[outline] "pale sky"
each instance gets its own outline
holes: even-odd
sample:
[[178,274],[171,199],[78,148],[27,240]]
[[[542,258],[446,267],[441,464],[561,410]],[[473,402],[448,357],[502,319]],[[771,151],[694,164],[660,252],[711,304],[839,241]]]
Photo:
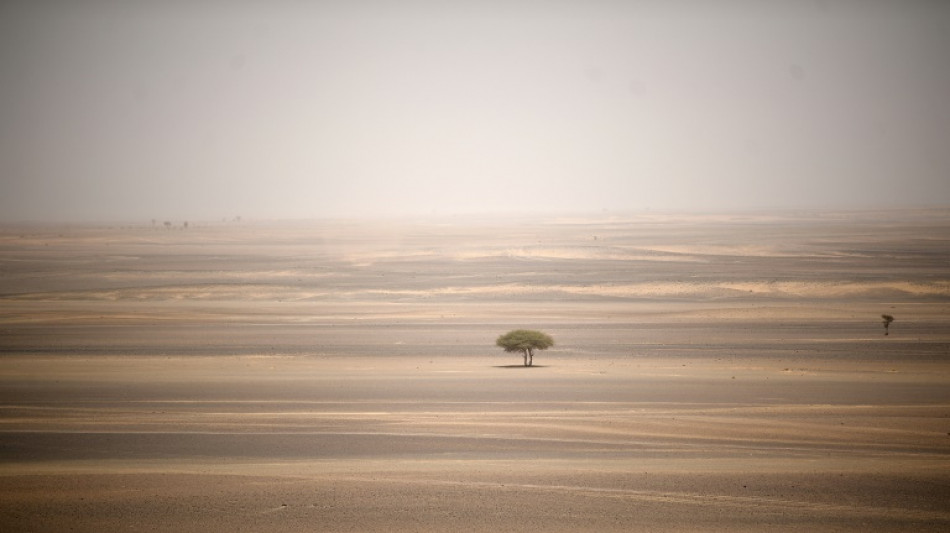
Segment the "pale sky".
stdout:
[[602,212],[823,207],[842,208],[950,205],[950,2],[942,1],[499,1],[134,1],[0,1],[0,220],[117,220],[323,217],[402,214]]

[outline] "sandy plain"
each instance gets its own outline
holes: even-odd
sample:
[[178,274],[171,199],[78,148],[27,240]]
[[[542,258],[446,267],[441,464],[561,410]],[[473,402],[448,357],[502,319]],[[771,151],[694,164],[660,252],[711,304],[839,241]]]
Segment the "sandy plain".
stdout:
[[[203,223],[180,226],[10,226],[0,229],[0,528],[4,531],[909,531],[950,530],[950,210],[520,219]],[[494,338],[515,326],[543,329],[558,341],[529,368],[493,346]],[[894,314],[889,336],[884,336],[880,314]]]

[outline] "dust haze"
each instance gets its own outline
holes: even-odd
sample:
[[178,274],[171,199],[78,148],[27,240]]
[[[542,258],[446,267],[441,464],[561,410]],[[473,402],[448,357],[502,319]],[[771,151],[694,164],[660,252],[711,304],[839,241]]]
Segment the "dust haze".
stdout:
[[0,215],[6,221],[216,220],[224,217],[285,218],[416,214],[597,212],[802,207],[851,208],[945,205],[950,197],[948,136],[950,80],[950,7],[944,2],[650,2],[343,2],[285,2],[272,2],[3,2],[0,14]]
[[[949,531],[950,524],[950,233],[950,3],[933,1],[673,2],[485,2],[25,1],[0,1],[0,530],[21,531],[599,531]],[[550,335],[529,366],[494,343],[505,331],[524,328]]]

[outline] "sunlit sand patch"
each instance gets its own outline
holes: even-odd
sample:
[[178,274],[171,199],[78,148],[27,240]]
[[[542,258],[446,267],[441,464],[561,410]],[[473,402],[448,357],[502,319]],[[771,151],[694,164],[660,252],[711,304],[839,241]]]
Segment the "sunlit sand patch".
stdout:
[[340,259],[356,267],[368,267],[381,262],[396,260],[404,260],[430,258],[439,258],[443,253],[435,250],[386,250],[370,249],[362,251],[348,251],[340,255]]
[[421,251],[417,250],[390,250],[386,251],[370,250],[359,252],[346,252],[340,259],[357,267],[367,267],[385,262],[424,259],[462,261],[500,258],[515,259],[597,260],[679,262],[703,262],[703,258],[684,253],[668,253],[664,251],[650,249],[596,246],[558,247],[477,247],[467,248],[452,247]]
[[6,299],[34,301],[113,301],[190,300],[223,301],[241,300],[258,301],[280,300],[299,301],[340,298],[382,298],[476,297],[480,296],[509,297],[537,296],[541,295],[614,298],[713,297],[726,298],[752,295],[785,298],[829,299],[868,296],[892,293],[922,297],[950,297],[950,281],[938,280],[930,282],[891,281],[873,282],[851,282],[793,281],[771,282],[760,281],[703,283],[699,282],[656,282],[625,284],[570,285],[566,284],[507,284],[476,286],[446,286],[427,289],[405,289],[371,288],[347,290],[329,286],[320,290],[289,285],[247,284],[210,284],[89,291],[71,291],[9,295]]
[[493,258],[547,259],[582,260],[652,261],[663,262],[700,262],[704,259],[689,254],[667,253],[636,248],[600,247],[592,246],[590,247],[516,247],[500,249],[486,249],[464,250],[453,253],[452,257],[458,260]]
[[217,285],[209,285],[177,286],[89,291],[67,291],[51,293],[34,293],[8,296],[9,299],[22,300],[51,301],[160,301],[187,300],[232,301],[246,300],[251,301],[266,301],[283,299],[303,299],[323,297],[331,293],[321,291],[301,290],[295,287],[287,287],[243,284]]
[[915,296],[950,296],[950,281],[942,280],[930,282],[886,281],[878,282],[756,282],[725,283],[718,285],[725,289],[730,289],[740,292],[747,292],[755,294],[817,298],[831,298],[879,294],[885,294],[889,292],[903,293]]
[[898,282],[861,283],[821,282],[780,282],[698,283],[683,282],[606,285],[536,285],[514,284],[474,287],[446,287],[427,290],[381,290],[362,291],[362,293],[377,296],[385,295],[407,297],[462,296],[480,295],[515,296],[560,294],[593,297],[640,298],[671,297],[723,297],[753,294],[781,297],[835,298],[892,292],[904,293],[916,296],[950,296],[950,281],[937,281],[929,283]]
[[111,272],[100,274],[98,278],[113,281],[132,281],[145,282],[151,280],[184,280],[193,281],[203,278],[213,279],[218,281],[231,280],[240,281],[253,280],[257,281],[274,280],[298,281],[303,280],[324,279],[334,276],[334,273],[325,271],[317,271],[313,269],[286,269],[284,270],[273,270],[197,271],[160,270],[151,272],[145,271]]
[[663,253],[686,257],[696,257],[696,261],[701,260],[702,256],[729,256],[767,258],[828,257],[852,257],[861,255],[836,251],[829,252],[812,249],[796,249],[790,246],[737,244],[731,245],[713,245],[692,244],[688,245],[670,245],[650,246],[648,250],[657,253]]

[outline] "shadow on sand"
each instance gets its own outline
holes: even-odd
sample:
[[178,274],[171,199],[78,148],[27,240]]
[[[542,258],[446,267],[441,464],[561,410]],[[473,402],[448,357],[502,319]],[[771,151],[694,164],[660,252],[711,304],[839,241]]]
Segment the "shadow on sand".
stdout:
[[522,364],[514,364],[510,365],[493,366],[493,368],[521,368],[525,369],[540,368],[546,368],[548,365],[537,365],[537,364],[530,366],[525,366]]

